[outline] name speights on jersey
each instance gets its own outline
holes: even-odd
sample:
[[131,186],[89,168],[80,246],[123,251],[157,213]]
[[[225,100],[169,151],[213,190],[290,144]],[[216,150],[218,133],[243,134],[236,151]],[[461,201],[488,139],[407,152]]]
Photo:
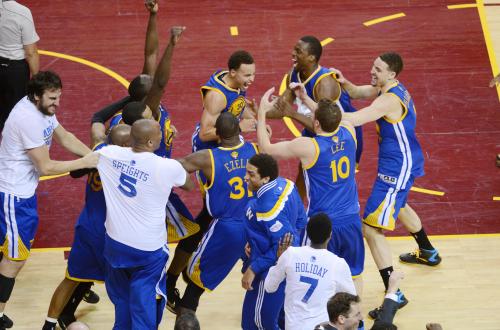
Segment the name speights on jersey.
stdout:
[[121,173],[124,173],[137,179],[145,182],[149,179],[149,174],[138,169],[134,167],[136,161],[132,160],[128,163],[129,162],[125,163],[117,160],[113,160],[112,163],[113,167],[121,171]]

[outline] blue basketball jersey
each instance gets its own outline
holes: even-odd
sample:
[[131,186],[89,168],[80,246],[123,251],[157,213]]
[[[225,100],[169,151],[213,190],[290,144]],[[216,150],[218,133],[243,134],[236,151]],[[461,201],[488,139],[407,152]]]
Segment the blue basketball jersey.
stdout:
[[214,219],[227,218],[234,218],[243,219],[245,215],[245,208],[248,202],[250,195],[244,177],[246,173],[246,166],[249,159],[257,153],[257,148],[253,143],[243,142],[237,146],[232,148],[226,148],[220,147],[208,150],[212,159],[212,181],[208,184],[205,183],[207,208],[210,214]]
[[[171,121],[167,109],[162,105],[160,105],[160,117],[158,121],[162,132],[162,137],[160,145],[158,149],[153,152],[160,157],[167,158],[171,158],[172,149],[173,131],[171,127]],[[118,124],[122,124],[122,113],[120,112],[113,116],[110,122],[109,129]]]
[[[105,230],[104,223],[106,219],[106,204],[101,180],[97,170],[92,170],[88,175],[86,186],[85,199],[85,203],[75,226],[80,226],[97,235],[101,235],[104,237]],[[102,143],[94,147],[94,151],[98,150],[106,146],[106,143]]]
[[323,212],[327,214],[331,217],[339,217],[345,215],[354,214],[359,212],[359,204],[355,176],[356,154],[356,142],[354,130],[341,125],[334,133],[318,135],[312,139],[316,148],[316,159],[310,164],[304,167],[304,177],[309,201],[308,214],[310,216]]
[[211,90],[214,90],[223,95],[226,101],[226,104],[222,112],[229,112],[235,116],[235,117],[240,118],[243,112],[246,105],[245,96],[246,92],[238,89],[234,89],[226,85],[222,79],[229,72],[227,71],[218,70],[213,74],[211,76],[206,84],[201,87],[202,100],[204,99],[207,92]]
[[341,92],[339,97],[334,100],[340,106],[343,111],[348,112],[354,112],[357,110],[351,105],[351,100],[348,93],[344,90],[338,82],[335,74],[328,69],[318,65],[318,67],[311,76],[304,81],[301,81],[299,74],[294,68],[289,75],[289,82],[303,83],[307,93],[310,98],[317,102],[319,101],[319,97],[316,93],[315,89],[318,83],[325,77],[332,76],[338,85]]
[[[415,133],[416,123],[416,112],[413,100],[408,91],[400,82],[396,82],[385,92],[397,98],[401,106],[403,113],[400,119],[396,121],[392,121],[387,118],[383,117],[377,120],[377,130],[379,137],[379,152],[378,175],[384,176],[383,180],[393,184],[400,182],[406,182],[411,175],[419,177],[424,175],[424,161],[423,154]],[[405,189],[401,185],[398,189]]]

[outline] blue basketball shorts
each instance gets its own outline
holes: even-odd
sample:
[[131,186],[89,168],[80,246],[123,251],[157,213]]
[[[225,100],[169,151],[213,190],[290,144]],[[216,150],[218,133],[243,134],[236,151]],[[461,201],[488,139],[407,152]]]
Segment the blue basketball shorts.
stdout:
[[187,270],[190,277],[193,282],[200,287],[210,291],[215,289],[224,279],[230,272],[239,259],[244,255],[245,239],[244,227],[241,219],[233,219],[215,219],[211,224],[208,230],[203,237],[198,248],[193,254],[189,261]]
[[25,260],[29,257],[30,251],[38,225],[37,202],[36,194],[28,198],[21,198],[11,194],[0,192],[0,250],[7,259],[19,261]]
[[68,259],[66,278],[80,282],[103,282],[105,277],[105,270],[104,245],[105,239],[104,234],[100,236],[87,230],[81,226],[76,226],[75,231],[74,239]]
[[414,175],[410,176],[403,189],[398,189],[395,181],[378,175],[373,187],[371,194],[368,199],[365,208],[363,218],[363,222],[368,225],[374,227],[389,230],[394,230],[396,220],[399,214],[400,209],[405,207],[409,193],[414,181]]
[[172,191],[168,200],[166,208],[166,217],[168,238],[168,242],[171,243],[182,239],[190,236],[198,232],[200,228],[198,224],[194,222],[192,215],[181,199],[176,193]]

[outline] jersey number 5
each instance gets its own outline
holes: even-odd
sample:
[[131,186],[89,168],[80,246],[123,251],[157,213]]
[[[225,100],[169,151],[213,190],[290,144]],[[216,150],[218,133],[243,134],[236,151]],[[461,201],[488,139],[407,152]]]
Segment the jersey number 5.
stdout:
[[336,182],[340,179],[347,179],[350,173],[350,164],[348,156],[344,156],[339,159],[338,164],[336,160],[331,161],[332,174],[332,178],[333,182]]
[[120,180],[120,184],[118,187],[119,189],[125,196],[130,197],[134,197],[137,195],[137,191],[135,186],[137,181],[137,179],[123,173],[121,173]]
[[313,278],[304,276],[300,276],[300,282],[303,282],[309,284],[310,286],[306,293],[302,299],[301,301],[306,304],[313,293],[316,288],[318,284],[318,279]]

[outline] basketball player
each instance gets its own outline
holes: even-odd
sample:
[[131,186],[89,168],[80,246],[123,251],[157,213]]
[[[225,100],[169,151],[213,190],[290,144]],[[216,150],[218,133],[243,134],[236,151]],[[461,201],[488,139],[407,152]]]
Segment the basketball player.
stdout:
[[[381,55],[375,59],[371,72],[371,85],[357,86],[347,80],[338,72],[340,82],[353,99],[375,99],[371,105],[354,113],[345,113],[344,118],[357,126],[373,121],[377,123],[379,138],[379,150],[378,173],[370,196],[365,207],[363,219],[363,226],[364,234],[387,290],[390,275],[393,270],[390,248],[384,234],[384,230],[394,230],[396,219],[400,219],[406,228],[412,235],[418,244],[418,248],[415,252],[400,255],[401,262],[431,266],[437,266],[441,261],[441,257],[429,240],[422,226],[421,220],[413,209],[407,203],[408,195],[415,179],[424,175],[424,157],[415,132],[416,126],[416,112],[413,100],[407,89],[396,79],[403,68],[403,62],[401,57],[398,53],[389,52]],[[406,305],[408,301],[400,291],[398,292],[400,308]],[[377,314],[377,309],[369,313],[371,317],[376,318]]]
[[326,249],[331,236],[332,230],[331,221],[326,214],[320,213],[311,217],[307,225],[307,234],[311,242],[311,246],[289,247],[279,258],[277,264],[270,269],[264,284],[266,292],[275,292],[281,283],[286,279],[285,294],[285,329],[292,330],[312,329],[318,324],[328,319],[326,305],[329,299],[337,292],[347,292],[355,295],[355,289],[349,268],[344,259],[340,258]]
[[266,117],[266,112],[272,111],[275,101],[270,102],[269,97],[274,89],[270,89],[263,96],[259,107],[257,135],[260,150],[281,159],[299,158],[303,169],[309,201],[308,216],[310,217],[318,213],[326,213],[332,222],[332,239],[329,243],[328,250],[345,259],[350,268],[358,294],[362,292],[362,281],[361,276],[364,266],[364,245],[362,233],[362,225],[359,213],[359,204],[355,176],[355,166],[356,140],[353,126],[346,122],[341,123],[342,113],[339,107],[329,99],[321,99],[313,116],[313,121],[315,137],[299,137],[292,140],[272,144],[269,137],[265,131]]
[[203,175],[208,211],[213,220],[208,231],[203,237],[201,243],[189,261],[187,271],[190,279],[185,292],[179,304],[181,310],[186,310],[196,311],[201,294],[206,290],[212,291],[221,283],[244,253],[245,241],[244,229],[245,213],[245,208],[251,195],[244,180],[248,160],[258,152],[255,144],[240,141],[240,133],[239,120],[228,111],[220,114],[215,123],[216,132],[220,142],[220,146],[212,149],[206,149],[193,153],[180,161],[188,172],[200,171]]
[[[101,155],[97,166],[103,186],[107,210],[105,226],[106,230],[104,253],[107,263],[105,282],[108,295],[115,306],[115,329],[156,329],[160,322],[166,298],[165,275],[165,268],[168,258],[167,234],[165,223],[165,206],[173,186],[191,189],[194,185],[180,163],[174,160],[160,157],[153,153],[160,145],[162,133],[159,124],[153,120],[142,119],[135,122],[131,131],[131,149],[117,146],[107,146],[97,151]],[[163,299],[157,302],[157,294]]]
[[299,246],[300,238],[306,224],[306,216],[303,204],[293,182],[278,176],[279,172],[276,160],[268,154],[258,154],[251,158],[247,164],[247,172],[245,179],[249,188],[256,196],[248,204],[246,211],[245,231],[250,252],[249,257],[244,259],[242,285],[246,292],[243,306],[241,327],[245,330],[262,329],[279,330],[278,321],[285,300],[284,283],[281,283],[275,293],[267,293],[264,289],[264,284],[268,271],[277,262],[277,252],[280,240],[288,233],[294,237],[292,245]]

